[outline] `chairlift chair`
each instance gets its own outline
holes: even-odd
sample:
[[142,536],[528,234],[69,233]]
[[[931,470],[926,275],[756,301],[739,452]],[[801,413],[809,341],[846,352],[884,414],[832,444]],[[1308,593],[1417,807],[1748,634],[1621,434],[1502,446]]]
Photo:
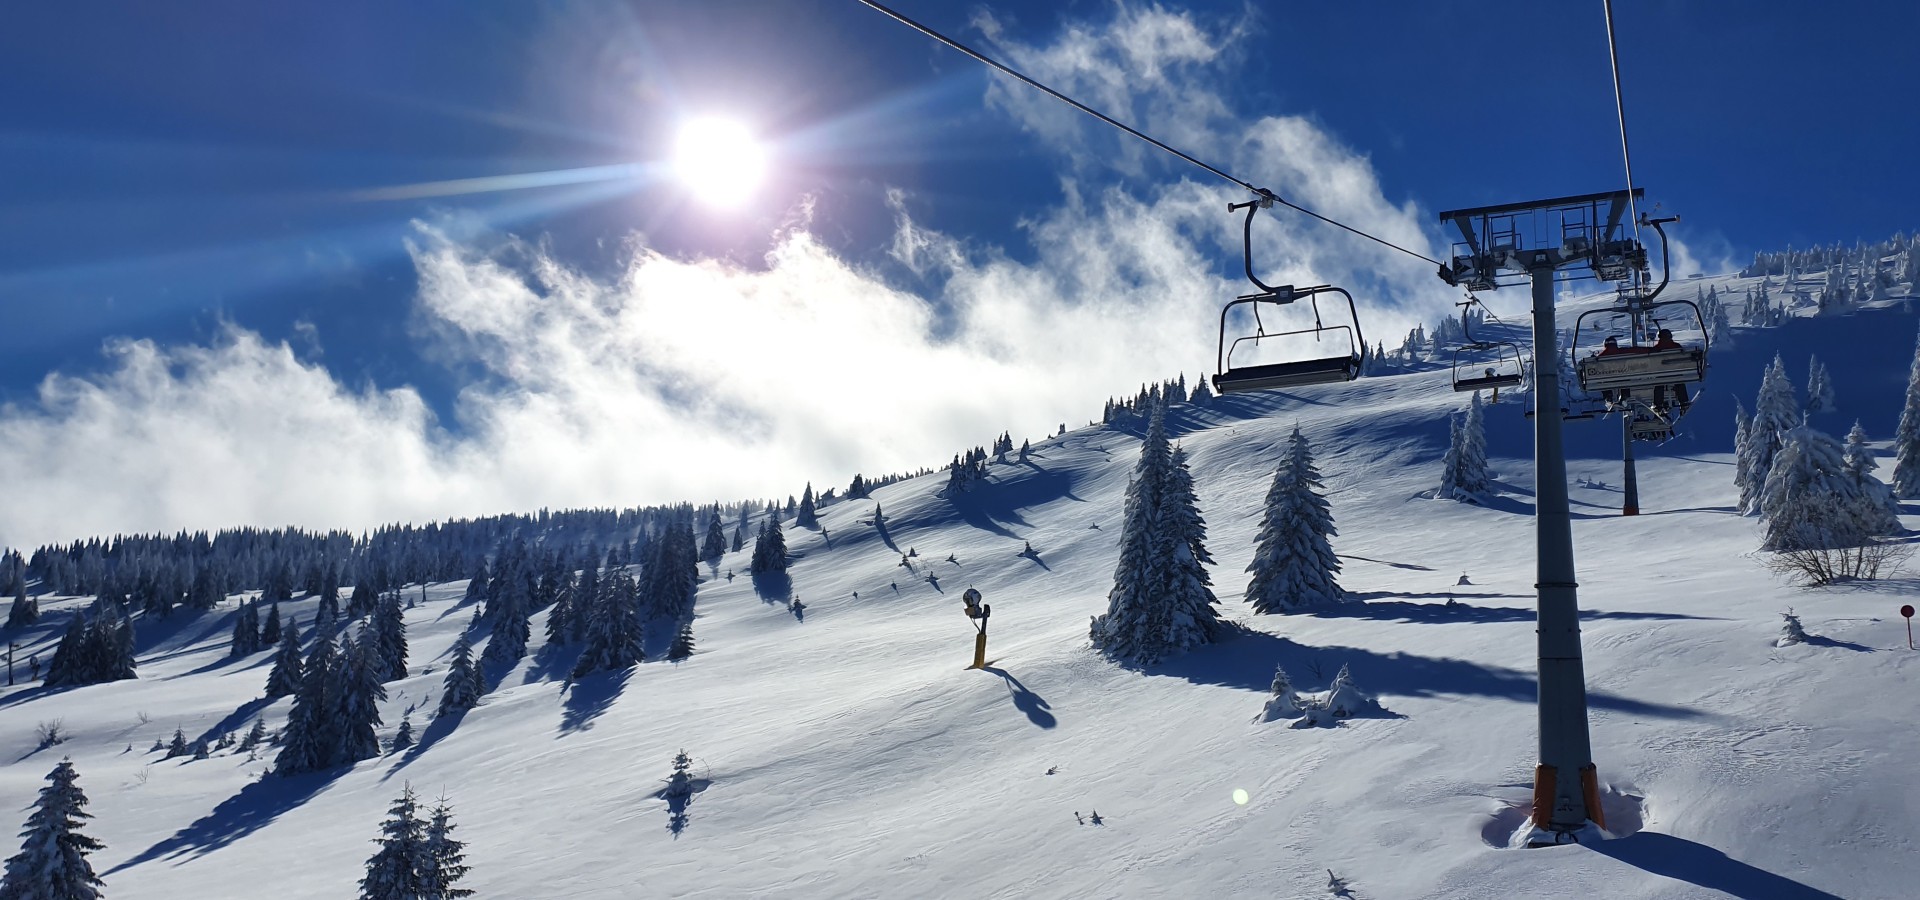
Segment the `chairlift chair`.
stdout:
[[[1698,305],[1686,299],[1657,300],[1667,285],[1670,273],[1664,273],[1660,285],[1648,291],[1643,277],[1621,287],[1618,301],[1611,308],[1588,311],[1577,317],[1569,350],[1581,390],[1602,397],[1610,412],[1639,409],[1650,411],[1672,431],[1672,425],[1692,405],[1688,387],[1704,382],[1707,366],[1708,326]],[[1582,356],[1579,340],[1585,320],[1594,315],[1627,316],[1630,321],[1627,345],[1619,345],[1617,336],[1607,338],[1607,344]],[[1700,337],[1697,342],[1681,342],[1672,338],[1672,330],[1662,324],[1661,309],[1690,315]],[[1659,339],[1651,344],[1641,343],[1650,328],[1658,330]],[[1660,232],[1664,249],[1666,239],[1661,220],[1645,220]]]
[[[1492,341],[1475,339],[1471,333],[1467,308],[1479,301],[1472,299],[1462,303],[1462,331],[1465,341],[1455,349],[1453,356],[1452,375],[1453,388],[1457,393],[1513,386],[1523,383],[1525,376],[1525,368],[1518,344],[1510,341]],[[1485,356],[1490,350],[1493,355],[1491,361]],[[1477,370],[1481,374],[1470,374]]]
[[[1217,363],[1218,370],[1211,380],[1217,392],[1222,394],[1353,380],[1359,375],[1364,345],[1353,297],[1345,289],[1330,285],[1304,287],[1267,285],[1254,274],[1251,256],[1251,222],[1257,210],[1271,205],[1272,197],[1263,197],[1228,206],[1229,212],[1246,209],[1243,232],[1246,277],[1260,291],[1235,298],[1223,307]],[[1233,351],[1249,340],[1257,347],[1262,341],[1289,339],[1309,335],[1317,342],[1337,332],[1343,351],[1337,355],[1321,355],[1293,361],[1239,366],[1232,366]],[[1259,318],[1259,304],[1287,305],[1305,297],[1313,309],[1314,324],[1307,328],[1267,333]],[[1338,294],[1346,300],[1350,324],[1326,325],[1316,299],[1322,294]],[[1233,308],[1251,303],[1257,327],[1254,334],[1229,338],[1228,319]]]

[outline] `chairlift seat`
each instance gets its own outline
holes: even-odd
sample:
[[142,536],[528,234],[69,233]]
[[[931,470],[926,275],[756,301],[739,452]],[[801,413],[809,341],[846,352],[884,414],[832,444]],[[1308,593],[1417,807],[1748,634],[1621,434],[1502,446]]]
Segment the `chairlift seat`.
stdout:
[[1518,385],[1522,383],[1523,377],[1519,372],[1488,375],[1477,377],[1455,379],[1454,384],[1454,389],[1459,392],[1464,392]]
[[1579,361],[1577,368],[1580,385],[1584,391],[1629,390],[1659,386],[1698,383],[1704,379],[1705,353],[1697,347],[1680,346],[1668,349],[1593,355]]
[[1242,367],[1228,370],[1213,376],[1214,388],[1221,394],[1295,386],[1351,381],[1359,374],[1359,360],[1352,356],[1334,357]]

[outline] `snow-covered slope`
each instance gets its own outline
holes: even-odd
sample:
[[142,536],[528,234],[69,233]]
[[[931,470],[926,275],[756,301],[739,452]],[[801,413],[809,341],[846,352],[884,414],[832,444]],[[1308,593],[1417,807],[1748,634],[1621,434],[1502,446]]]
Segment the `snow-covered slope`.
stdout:
[[[420,746],[332,774],[261,779],[266,763],[227,752],[199,762],[146,752],[157,737],[243,731],[257,713],[277,728],[289,701],[259,702],[270,652],[227,660],[231,612],[142,626],[139,680],[59,691],[22,687],[0,692],[0,808],[17,818],[60,755],[73,758],[107,849],[93,857],[114,898],[350,896],[388,803],[403,785],[452,799],[480,897],[1326,897],[1329,869],[1362,897],[1911,897],[1920,881],[1920,787],[1910,755],[1920,665],[1895,611],[1917,587],[1912,578],[1814,593],[1782,586],[1758,560],[1759,526],[1731,513],[1731,397],[1750,398],[1776,349],[1802,381],[1809,349],[1830,364],[1842,407],[1814,424],[1839,433],[1858,416],[1875,438],[1890,435],[1915,329],[1911,314],[1878,311],[1749,332],[1716,359],[1684,438],[1640,454],[1641,517],[1619,518],[1618,423],[1568,424],[1594,749],[1618,840],[1592,847],[1504,850],[1529,798],[1534,736],[1530,431],[1518,401],[1489,407],[1489,446],[1502,492],[1485,507],[1419,498],[1436,485],[1448,414],[1464,404],[1438,372],[1231,398],[1169,416],[1196,476],[1222,606],[1248,633],[1143,672],[1119,668],[1088,650],[1088,616],[1104,611],[1137,434],[1092,427],[1037,444],[1031,463],[993,465],[989,483],[957,504],[935,497],[938,475],[877,490],[890,530],[871,528],[873,501],[836,502],[821,510],[825,531],[790,528],[792,592],[806,602],[804,621],[753,587],[741,552],[702,572],[694,657],[563,685],[572,657],[542,650],[537,616],[533,654],[459,722],[427,720],[454,639],[470,621],[461,583],[434,585],[407,615],[414,675],[388,686],[385,739],[411,704]],[[1300,615],[1254,616],[1240,599],[1266,486],[1295,423],[1313,440],[1330,489],[1351,603]],[[1304,688],[1321,688],[1343,664],[1391,713],[1325,730],[1255,723],[1277,662]],[[705,780],[677,834],[657,793],[682,747]],[[987,671],[967,671],[974,634],[958,598],[971,585],[994,606]],[[1781,612],[1791,606],[1819,641],[1775,649]],[[67,743],[36,750],[35,724],[63,720]],[[46,659],[52,623],[25,638]],[[82,600],[44,602],[54,624]]]

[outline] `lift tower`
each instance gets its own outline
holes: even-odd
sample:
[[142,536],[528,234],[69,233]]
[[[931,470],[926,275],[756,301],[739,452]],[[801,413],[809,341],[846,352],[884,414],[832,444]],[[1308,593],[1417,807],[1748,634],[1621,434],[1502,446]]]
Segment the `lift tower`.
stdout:
[[1438,274],[1450,284],[1482,292],[1531,281],[1533,322],[1539,742],[1534,791],[1534,844],[1574,841],[1589,822],[1605,827],[1589,736],[1565,458],[1562,436],[1561,359],[1556,347],[1555,284],[1563,269],[1568,280],[1589,275],[1604,281],[1624,280],[1646,265],[1646,248],[1627,231],[1629,207],[1644,192],[1636,189],[1444,212],[1439,221],[1454,226],[1462,239]]

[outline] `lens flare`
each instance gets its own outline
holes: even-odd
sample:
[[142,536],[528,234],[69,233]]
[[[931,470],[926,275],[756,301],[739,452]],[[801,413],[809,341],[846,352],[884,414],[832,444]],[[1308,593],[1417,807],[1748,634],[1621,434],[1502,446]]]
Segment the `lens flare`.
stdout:
[[1248,793],[1245,789],[1235,788],[1232,794],[1232,798],[1235,804],[1243,806],[1247,804],[1250,798]]

